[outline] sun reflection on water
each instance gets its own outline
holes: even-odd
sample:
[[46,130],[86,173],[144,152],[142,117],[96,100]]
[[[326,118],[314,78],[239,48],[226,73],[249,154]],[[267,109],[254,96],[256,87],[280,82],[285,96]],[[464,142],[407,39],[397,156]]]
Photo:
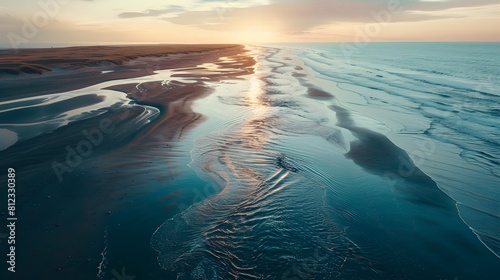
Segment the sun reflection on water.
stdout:
[[[261,117],[267,113],[268,108],[263,101],[264,89],[264,85],[263,81],[259,78],[258,71],[250,78],[250,85],[248,91],[248,104],[254,114],[253,119]],[[259,69],[259,64],[256,64],[256,69]]]

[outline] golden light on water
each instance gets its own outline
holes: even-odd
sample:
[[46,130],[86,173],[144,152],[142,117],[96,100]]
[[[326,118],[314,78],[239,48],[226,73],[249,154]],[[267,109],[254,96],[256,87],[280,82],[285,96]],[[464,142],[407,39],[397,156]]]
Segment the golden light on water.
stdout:
[[[264,88],[263,82],[257,75],[258,71],[257,73],[253,74],[250,80],[250,86],[248,90],[248,103],[255,117],[260,117],[264,115],[268,110],[267,105],[263,102]],[[255,67],[256,69],[260,68],[258,62]]]

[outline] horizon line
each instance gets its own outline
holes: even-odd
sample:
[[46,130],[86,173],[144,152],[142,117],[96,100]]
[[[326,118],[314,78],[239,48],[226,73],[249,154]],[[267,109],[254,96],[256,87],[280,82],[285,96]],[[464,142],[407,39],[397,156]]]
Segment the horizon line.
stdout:
[[[17,49],[30,49],[51,48],[83,47],[102,46],[118,46],[141,45],[248,45],[271,44],[359,44],[367,44],[390,43],[472,43],[500,43],[500,41],[381,41],[365,42],[343,41],[312,41],[306,42],[289,41],[285,42],[252,42],[238,43],[234,42],[214,43],[194,43],[168,42],[105,42],[107,43],[99,42],[92,42],[68,43],[35,43],[30,46],[26,46],[18,48]],[[0,43],[0,50],[16,49],[12,46],[2,46]]]

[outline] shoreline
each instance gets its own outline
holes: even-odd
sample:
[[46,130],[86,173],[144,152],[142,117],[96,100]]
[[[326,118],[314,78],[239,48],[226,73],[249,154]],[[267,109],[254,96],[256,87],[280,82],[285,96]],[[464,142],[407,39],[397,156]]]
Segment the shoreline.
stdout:
[[0,75],[4,75],[41,74],[59,69],[76,69],[88,67],[111,65],[121,65],[129,61],[142,57],[164,57],[175,54],[189,54],[230,48],[238,46],[234,44],[196,44],[192,45],[184,44],[167,44],[169,45],[113,46],[81,46],[57,48],[31,48],[21,49],[13,53],[7,50],[0,50]]
[[[142,56],[125,61],[121,64],[111,64],[87,66],[81,65],[76,68],[70,68],[37,74],[7,75],[0,73],[0,78],[5,82],[0,85],[0,102],[13,99],[17,99],[47,94],[64,92],[83,88],[108,81],[133,78],[150,75],[159,70],[186,68],[194,68],[198,65],[208,62],[216,61],[220,57],[237,55],[244,52],[245,45],[215,45],[210,48],[205,48],[204,51],[199,51],[187,53],[178,52],[169,54],[166,56],[147,56],[147,52]],[[0,58],[0,69],[5,63],[4,58]]]
[[[165,57],[142,57],[128,61],[122,65],[87,67],[81,69],[49,72],[39,75],[22,75],[2,80],[0,102],[57,93],[83,88],[111,80],[124,80],[124,83],[102,89],[124,92],[134,102],[127,106],[114,109],[108,108],[106,112],[83,120],[73,121],[48,133],[18,142],[0,152],[0,157],[7,159],[0,165],[17,168],[18,187],[18,216],[25,217],[18,227],[23,244],[18,249],[20,254],[25,256],[18,265],[32,268],[18,273],[19,277],[29,278],[35,275],[41,279],[95,279],[105,239],[103,232],[109,225],[111,236],[117,223],[124,225],[128,220],[124,213],[148,211],[159,214],[143,217],[152,228],[163,222],[165,214],[175,212],[176,207],[165,212],[169,204],[160,197],[152,194],[165,191],[165,187],[180,171],[169,163],[169,158],[175,158],[175,147],[185,131],[196,125],[204,117],[191,110],[192,102],[210,93],[212,89],[204,82],[238,79],[253,72],[254,58],[246,53],[244,45],[200,53],[178,54]],[[183,77],[174,77],[167,86],[154,78],[149,82],[139,84],[127,82],[127,78],[151,75],[154,70],[171,69]],[[22,113],[38,118],[46,104],[29,104]],[[84,140],[93,144],[88,155],[80,154],[78,149]],[[142,237],[140,241],[146,255],[150,253],[149,240]],[[93,74],[111,68],[114,72],[98,75]],[[54,161],[58,169],[63,180],[59,180],[54,167]],[[215,64],[218,68],[208,69],[202,64]],[[39,259],[37,264],[29,264],[27,260]],[[155,61],[157,67],[143,69]],[[78,163],[68,161],[68,155],[71,160],[80,157]],[[73,104],[76,109],[79,104],[77,98]],[[150,254],[153,267],[155,255]],[[1,109],[14,110],[19,108],[5,108],[7,104]],[[103,277],[111,276],[108,269]],[[3,91],[9,87],[17,91]],[[143,188],[154,182],[154,186]],[[166,273],[158,269],[157,274]],[[96,95],[90,90],[88,95]]]

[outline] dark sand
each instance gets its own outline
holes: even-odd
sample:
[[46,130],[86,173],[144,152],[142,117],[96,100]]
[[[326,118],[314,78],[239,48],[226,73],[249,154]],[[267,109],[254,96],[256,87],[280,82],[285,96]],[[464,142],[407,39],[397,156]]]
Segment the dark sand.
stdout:
[[[442,192],[434,181],[417,167],[405,151],[394,144],[384,135],[366,128],[357,126],[352,119],[348,110],[339,106],[331,105],[330,108],[336,113],[337,119],[337,125],[349,130],[358,140],[351,143],[351,150],[345,155],[368,172],[384,177],[389,185],[402,192],[407,194],[409,200],[435,207],[448,209],[450,211],[454,210],[453,202]],[[400,187],[404,181],[406,187]]]
[[[187,45],[198,51],[187,55],[178,48],[176,54],[168,48],[159,54],[157,45],[153,48],[158,52],[155,57],[150,51],[135,59],[129,58],[140,55],[135,52],[133,56],[126,52],[128,48],[117,47],[105,47],[108,52],[101,54],[109,56],[109,48],[120,53],[116,56],[124,56],[124,60],[117,64],[106,62],[94,64],[82,64],[69,57],[59,59],[61,65],[66,65],[67,68],[44,72],[40,75],[34,74],[0,74],[0,102],[13,99],[73,90],[111,80],[123,79],[151,75],[155,70],[186,68],[191,68],[205,62],[215,62],[220,57],[236,55],[242,51],[244,47],[240,45],[202,45],[203,47],[195,48],[191,45]],[[42,62],[48,54],[55,56],[54,51],[59,50],[66,56],[67,48],[60,49],[46,49],[47,55],[38,49],[30,51],[42,52],[38,54]],[[8,67],[10,62],[9,57],[0,56],[0,68]],[[244,64],[251,65],[248,57],[238,57],[241,61],[241,71],[247,71]],[[31,54],[26,61],[22,60],[18,63],[28,63],[36,61],[35,54]],[[55,67],[54,61],[48,61],[43,67]],[[102,71],[113,71],[103,75]],[[86,47],[77,47],[78,51]],[[206,50],[201,53],[200,49]],[[133,50],[139,47],[132,47]]]
[[[19,245],[17,249],[19,271],[14,279],[95,279],[105,242],[104,233],[128,235],[108,227],[111,220],[117,228],[133,219],[125,213],[150,213],[139,218],[141,222],[137,226],[141,231],[141,235],[131,236],[130,241],[119,246],[127,249],[125,258],[135,258],[149,264],[135,269],[143,269],[154,279],[168,278],[155,262],[156,254],[149,246],[149,238],[156,227],[162,223],[166,217],[174,214],[179,208],[171,205],[176,198],[157,197],[150,194],[160,192],[156,189],[144,189],[147,181],[155,180],[166,184],[177,173],[167,158],[175,156],[175,146],[185,131],[204,118],[190,109],[192,101],[212,92],[203,80],[221,80],[234,79],[253,72],[254,59],[245,53],[243,46],[216,46],[209,51],[158,57],[142,57],[126,61],[119,65],[79,65],[80,68],[45,72],[40,75],[26,74],[1,76],[0,101],[77,89],[105,81],[146,75],[160,69],[183,69],[182,76],[190,76],[196,82],[188,85],[178,81],[165,88],[159,80],[142,84],[140,92],[134,84],[125,84],[108,88],[126,93],[138,103],[130,108],[109,111],[96,117],[71,123],[52,132],[19,142],[0,152],[2,171],[12,166],[17,172],[17,215],[20,219],[17,226]],[[103,133],[102,142],[68,172],[64,172],[61,182],[54,171],[54,162],[68,163],[68,147],[75,148],[83,138],[82,131],[98,131],[103,122],[113,125],[109,133]],[[149,116],[151,122],[147,126],[138,124],[147,113],[145,105],[155,107],[160,111],[159,115]],[[69,100],[65,106],[77,107],[92,101],[87,98]],[[214,63],[220,66],[220,72],[196,67],[203,63]],[[102,279],[112,279],[108,269]],[[115,73],[99,74],[104,70],[115,70]],[[229,57],[237,62],[228,62],[220,57]],[[134,248],[141,248],[142,252],[133,252]],[[44,67],[52,68],[54,64],[48,63]],[[46,57],[55,50],[47,50]],[[1,173],[2,183],[7,178]],[[82,54],[87,48],[79,48]],[[6,213],[1,211],[2,220]],[[146,203],[134,203],[140,200]]]
[[75,69],[84,67],[110,65],[110,64],[121,65],[128,61],[141,57],[164,57],[173,54],[182,54],[198,52],[204,52],[216,49],[232,48],[237,45],[136,45],[132,46],[98,46],[72,47],[49,49],[22,49],[16,52],[9,50],[0,50],[0,75],[39,74],[57,69]]
[[319,89],[313,88],[309,88],[308,91],[308,95],[313,98],[324,99],[330,99],[334,96],[329,93],[325,91]]

